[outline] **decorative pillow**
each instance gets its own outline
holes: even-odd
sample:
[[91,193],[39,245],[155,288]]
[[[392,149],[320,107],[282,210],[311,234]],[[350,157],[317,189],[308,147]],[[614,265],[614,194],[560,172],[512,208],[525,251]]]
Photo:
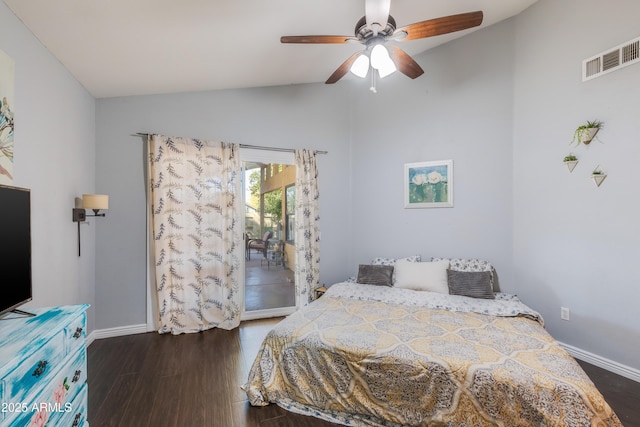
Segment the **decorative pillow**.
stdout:
[[436,261],[447,260],[450,262],[450,269],[455,271],[474,272],[490,272],[491,276],[490,283],[493,290],[498,291],[497,281],[495,274],[495,270],[491,263],[483,260],[475,259],[453,259],[433,257],[431,259],[432,262]]
[[450,262],[446,260],[433,262],[410,262],[402,260],[395,263],[396,287],[421,291],[428,291],[448,294],[449,290],[447,282],[447,270]]
[[[398,259],[391,258],[377,257],[372,259],[371,264],[374,265],[387,265],[394,266],[397,262],[402,260],[410,262],[421,262],[421,255],[416,255],[403,258],[396,258]],[[395,284],[396,280],[395,270],[392,277],[392,283]]]
[[395,265],[395,263],[401,260],[405,260],[409,262],[421,262],[421,255],[416,255],[403,258],[396,258],[398,259],[391,258],[377,257],[372,259],[371,264],[374,265]]
[[394,266],[386,265],[359,265],[358,277],[356,283],[375,285],[393,286],[392,279],[394,268]]
[[456,271],[448,268],[447,272],[449,293],[453,295],[459,295],[476,298],[491,299],[495,298],[491,282],[491,272],[487,271],[475,272]]

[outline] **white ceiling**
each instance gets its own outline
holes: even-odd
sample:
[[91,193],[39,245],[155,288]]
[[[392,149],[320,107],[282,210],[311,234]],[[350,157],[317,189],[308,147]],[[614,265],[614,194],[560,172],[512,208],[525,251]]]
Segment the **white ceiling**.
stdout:
[[[280,35],[353,35],[355,24],[364,13],[364,0],[65,0],[4,0],[7,5],[89,92],[98,98],[107,97],[324,82],[347,57],[363,47],[359,44],[337,45],[297,45],[280,43]],[[427,39],[398,42],[398,46],[413,56],[437,45],[518,14],[538,0],[391,0],[391,13],[399,27],[416,22],[448,15],[481,10],[485,13],[483,26],[461,32]]]

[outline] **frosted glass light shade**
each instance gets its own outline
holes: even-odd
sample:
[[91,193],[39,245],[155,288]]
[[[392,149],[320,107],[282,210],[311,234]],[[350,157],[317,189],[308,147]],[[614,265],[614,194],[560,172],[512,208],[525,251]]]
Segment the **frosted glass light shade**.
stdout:
[[351,72],[357,76],[363,78],[368,74],[369,66],[369,59],[366,54],[362,54],[355,60],[350,69]]
[[82,201],[82,205],[84,209],[103,210],[108,210],[108,195],[92,194],[83,194]]
[[382,66],[382,67],[378,68],[378,71],[381,79],[395,72],[396,71],[396,67],[394,63],[390,60],[390,61]]
[[374,46],[371,52],[371,66],[376,69],[377,69],[380,75],[380,78],[383,78],[392,73],[396,71],[396,67],[394,63],[391,59],[387,50],[382,44],[378,44]]
[[389,56],[387,51],[385,47],[381,44],[377,44],[372,48],[371,55],[371,66],[374,68],[379,69],[386,61]]

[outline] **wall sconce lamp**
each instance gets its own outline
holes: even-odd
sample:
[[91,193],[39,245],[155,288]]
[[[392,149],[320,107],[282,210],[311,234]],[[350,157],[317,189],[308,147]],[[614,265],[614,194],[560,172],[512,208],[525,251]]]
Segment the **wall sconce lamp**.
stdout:
[[[81,256],[80,223],[85,221],[87,217],[105,217],[106,213],[100,213],[100,210],[108,210],[108,195],[92,194],[83,194],[82,201],[82,208],[73,208],[72,213],[72,220],[78,224],[78,256]],[[85,209],[92,209],[94,213],[93,215],[87,214]]]

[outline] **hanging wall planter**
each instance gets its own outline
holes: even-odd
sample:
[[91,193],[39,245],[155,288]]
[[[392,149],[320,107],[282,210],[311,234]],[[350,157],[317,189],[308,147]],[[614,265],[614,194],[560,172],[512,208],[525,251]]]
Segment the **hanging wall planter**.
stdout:
[[587,145],[591,142],[598,132],[599,130],[603,128],[603,122],[597,120],[592,121],[587,121],[587,123],[580,126],[575,130],[573,136],[572,143],[575,142],[578,146],[581,143]]
[[570,172],[572,172],[578,163],[579,161],[577,157],[572,153],[564,157],[564,163]]
[[606,178],[607,176],[602,170],[600,166],[598,165],[592,172],[591,178],[593,180],[597,187],[599,187]]

